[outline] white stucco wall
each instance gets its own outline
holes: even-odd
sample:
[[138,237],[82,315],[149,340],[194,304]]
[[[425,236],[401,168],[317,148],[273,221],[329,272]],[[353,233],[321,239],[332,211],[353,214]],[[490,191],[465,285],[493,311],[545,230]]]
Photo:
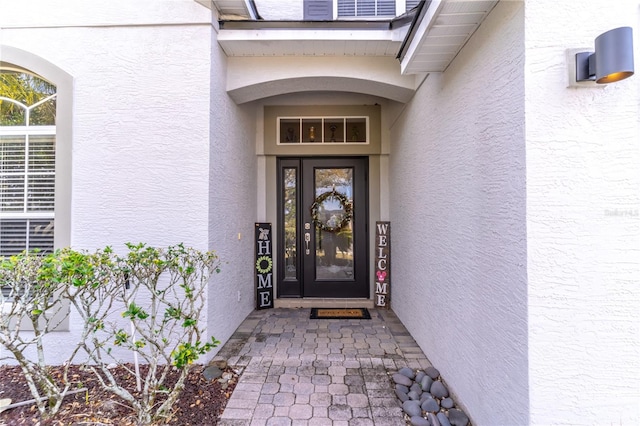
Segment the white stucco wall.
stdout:
[[567,88],[565,49],[587,47],[593,49],[594,38],[608,30],[622,26],[634,26],[636,71],[640,54],[640,3],[636,1],[595,2],[588,8],[578,2],[543,1],[526,2],[525,17],[526,62],[527,206],[529,301],[529,349],[531,424],[605,424],[640,425],[640,129],[640,80],[638,75],[605,87]]
[[446,71],[428,77],[391,130],[390,180],[392,237],[392,306],[476,425],[523,425],[528,423],[526,227],[525,221],[524,56],[523,3],[508,1],[499,3]]
[[250,104],[239,106],[227,95],[226,88],[227,58],[214,40],[212,53],[211,76],[210,134],[209,171],[209,246],[216,250],[224,261],[222,271],[213,287],[209,303],[208,329],[212,331],[217,339],[224,341],[233,333],[240,323],[252,310],[255,305],[254,264],[254,224],[257,220],[256,193],[257,164],[256,153],[256,106]]
[[[123,249],[125,242],[144,242],[161,247],[182,242],[201,250],[216,249],[224,262],[238,259],[237,240],[218,240],[210,235],[224,229],[235,235],[236,230],[218,221],[220,208],[209,200],[215,198],[209,178],[220,182],[222,176],[245,175],[254,182],[250,160],[235,164],[233,154],[224,159],[224,166],[234,170],[228,174],[214,173],[210,156],[219,144],[236,147],[234,153],[246,148],[251,155],[255,152],[249,117],[235,114],[223,88],[217,80],[211,87],[212,28],[210,11],[192,0],[143,1],[134,3],[126,0],[87,5],[84,1],[32,1],[16,3],[2,0],[0,4],[0,42],[37,55],[61,68],[73,77],[72,160],[71,246],[80,249],[90,249],[112,245],[117,251]],[[254,281],[238,283],[228,271],[237,265],[224,264],[225,275],[215,277],[212,283],[211,316],[227,318],[224,322],[207,320],[210,334],[220,339],[228,337],[250,309],[250,292]],[[228,186],[224,193],[232,202],[222,220],[236,219],[244,225],[243,234],[248,237],[246,229],[252,229],[254,209],[245,214],[243,198],[255,200],[255,192],[230,190]],[[52,340],[52,363],[63,362],[66,343],[78,335],[78,319],[72,314],[70,332],[57,333]],[[242,310],[221,295],[236,296],[236,287],[242,285],[245,296]],[[246,237],[241,246],[251,255],[252,247]],[[221,108],[213,113],[214,131],[210,130],[211,106]],[[219,61],[218,46],[214,43],[216,66]],[[211,97],[227,101],[212,105]],[[223,134],[225,128],[232,137],[211,137]],[[250,269],[250,260],[243,263]]]
[[[93,6],[90,14],[78,15],[85,2],[64,1],[60,2],[28,1],[37,13],[25,14],[11,2],[3,1],[2,43],[33,53],[55,64],[73,76],[74,84],[72,186],[72,246],[80,248],[104,247],[108,243],[120,248],[126,241],[165,244],[183,241],[198,248],[207,248],[209,119],[210,11],[194,2],[186,1],[157,3],[141,2],[133,12],[131,2],[123,1]],[[48,16],[68,16],[64,23],[55,26]],[[175,8],[174,20],[157,11]],[[146,20],[131,17],[146,14]],[[32,23],[25,21],[25,16],[32,16]]]
[[263,19],[268,20],[303,20],[303,0],[289,0],[285,1],[279,0],[255,0],[255,2],[258,12]]
[[377,96],[405,103],[411,98],[420,79],[414,75],[401,75],[399,62],[393,57],[352,57],[337,56],[333,57],[295,57],[295,66],[287,65],[285,57],[229,57],[229,77],[227,81],[227,92],[237,103],[241,103],[284,94],[308,92],[310,96],[316,92],[324,92],[330,88],[337,93],[348,92]]

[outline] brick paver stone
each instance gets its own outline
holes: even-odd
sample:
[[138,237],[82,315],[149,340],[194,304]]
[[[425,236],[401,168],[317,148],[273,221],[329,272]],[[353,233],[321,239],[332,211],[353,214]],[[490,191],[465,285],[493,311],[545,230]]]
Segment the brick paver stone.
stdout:
[[369,405],[369,401],[367,396],[363,394],[348,394],[347,397],[347,405],[348,405],[353,408],[354,407],[361,408],[370,406]]
[[333,405],[328,408],[329,416],[332,420],[350,420],[352,417],[351,408],[346,405]]
[[307,420],[311,418],[313,410],[311,405],[294,404],[294,405],[290,407],[289,416],[293,419],[305,419]]
[[275,395],[274,396],[274,400],[273,402],[274,406],[285,406],[287,407],[293,405],[295,400],[295,395],[292,393],[279,393]]
[[220,350],[214,359],[225,359],[231,367],[244,371],[219,421],[219,426],[405,426],[406,422],[396,399],[388,373],[406,366],[415,369],[429,367],[430,363],[393,312],[372,309],[372,320],[310,320],[308,309],[272,309],[252,312]]

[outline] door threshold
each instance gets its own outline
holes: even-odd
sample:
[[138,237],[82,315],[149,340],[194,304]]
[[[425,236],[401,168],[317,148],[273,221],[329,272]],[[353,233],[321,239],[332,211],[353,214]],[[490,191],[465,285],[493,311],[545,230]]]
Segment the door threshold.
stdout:
[[372,299],[354,298],[283,298],[274,300],[274,307],[277,308],[370,308],[374,308],[374,303]]

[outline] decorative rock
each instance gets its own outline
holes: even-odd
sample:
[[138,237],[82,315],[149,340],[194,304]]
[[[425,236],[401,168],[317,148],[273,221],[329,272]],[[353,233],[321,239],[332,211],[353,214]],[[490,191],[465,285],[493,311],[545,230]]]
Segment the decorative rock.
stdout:
[[[409,417],[411,426],[469,426],[470,421],[467,415],[461,410],[453,408],[455,404],[443,382],[439,379],[441,373],[434,367],[429,367],[424,371],[415,372],[407,367],[403,367],[391,376],[395,384],[395,394],[401,402],[403,412]],[[213,367],[210,363],[208,368]]]
[[404,403],[404,402],[409,400],[408,394],[397,390],[395,392],[399,400]]
[[427,413],[427,418],[429,421],[431,426],[441,426],[439,421],[437,417],[434,413]]
[[426,376],[421,380],[420,384],[424,392],[429,392],[433,382],[433,380],[431,377],[427,376]]
[[206,367],[202,373],[205,379],[209,380],[213,380],[221,377],[223,372],[222,371],[222,370],[215,366],[211,365],[211,366]]
[[397,373],[392,376],[392,378],[396,384],[400,384],[409,387],[413,384],[412,380],[407,377],[407,376]]
[[444,413],[441,412],[437,414],[437,418],[439,421],[441,426],[451,426],[451,423],[450,423],[448,418],[447,417]]
[[434,380],[438,378],[440,374],[438,370],[435,367],[431,366],[426,369],[425,368],[425,373]]
[[211,366],[215,366],[222,370],[226,369],[228,365],[227,361],[225,360],[213,360],[207,365]]
[[420,406],[418,402],[409,400],[410,401],[407,401],[403,402],[402,407],[406,414],[411,417],[415,416],[419,416],[422,414]]
[[402,392],[405,394],[406,394],[409,392],[409,388],[406,386],[400,384],[396,384],[395,390]]
[[460,410],[456,409],[450,409],[448,415],[449,413],[449,421],[452,426],[467,426],[469,422],[469,420],[465,413]]
[[425,399],[423,403],[421,405],[422,410],[428,412],[438,412],[440,409],[438,402],[434,399],[430,397],[430,398]]
[[419,416],[412,416],[410,420],[412,426],[430,426],[430,422],[426,419]]
[[450,398],[444,398],[443,400],[442,398],[441,405],[442,407],[448,409],[453,408],[454,404],[453,400]]
[[413,379],[415,378],[415,374],[413,370],[407,367],[404,367],[399,370],[399,374],[401,374],[409,378],[409,379]]
[[420,395],[416,392],[414,391],[410,391],[407,395],[409,399],[414,400],[420,400]]
[[444,398],[448,396],[449,395],[448,391],[444,385],[439,381],[434,381],[430,389],[431,394],[435,397],[438,398]]

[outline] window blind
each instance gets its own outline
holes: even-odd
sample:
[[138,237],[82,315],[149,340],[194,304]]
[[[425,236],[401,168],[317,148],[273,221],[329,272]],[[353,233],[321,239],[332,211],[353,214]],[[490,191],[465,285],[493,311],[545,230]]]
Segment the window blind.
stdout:
[[45,253],[53,250],[54,233],[55,183],[55,135],[31,135],[26,130],[24,135],[0,135],[0,256],[6,256],[20,253],[21,251],[39,249]]
[[395,0],[338,0],[338,17],[392,17],[396,15],[395,10]]

